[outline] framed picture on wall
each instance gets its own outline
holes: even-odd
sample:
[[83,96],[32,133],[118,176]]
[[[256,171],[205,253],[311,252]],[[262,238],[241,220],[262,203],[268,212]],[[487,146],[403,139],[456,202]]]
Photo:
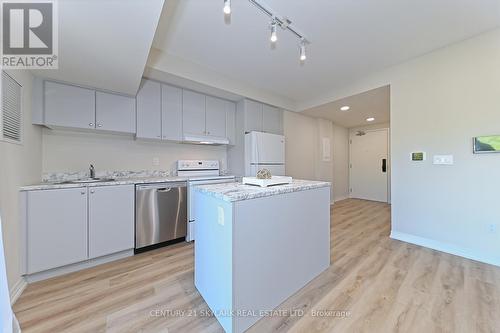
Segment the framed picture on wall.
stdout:
[[484,136],[474,137],[473,140],[473,151],[475,154],[484,153],[500,153],[500,135],[494,135],[492,136]]

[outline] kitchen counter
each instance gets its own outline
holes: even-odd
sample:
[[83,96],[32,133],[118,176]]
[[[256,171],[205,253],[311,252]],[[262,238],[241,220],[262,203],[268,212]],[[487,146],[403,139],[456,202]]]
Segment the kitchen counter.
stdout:
[[[49,182],[44,182],[37,184],[22,186],[19,191],[47,190],[54,189],[62,189],[71,188],[88,187],[122,185],[147,184],[150,183],[177,182],[199,179],[211,179],[214,177],[189,177],[169,176],[167,177],[147,177],[125,178],[120,178],[110,181],[102,181],[91,183],[71,183]],[[228,179],[233,178],[233,176],[220,176],[216,179]]]
[[230,183],[204,185],[196,186],[195,190],[199,191],[214,197],[228,202],[232,202],[259,198],[294,192],[332,186],[329,182],[305,180],[299,180],[295,179],[291,184],[266,187],[261,187],[250,185],[246,185],[238,182]]

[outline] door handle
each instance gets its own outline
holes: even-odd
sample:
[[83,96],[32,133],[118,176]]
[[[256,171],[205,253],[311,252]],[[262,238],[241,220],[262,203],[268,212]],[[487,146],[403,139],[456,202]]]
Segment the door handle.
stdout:
[[383,158],[385,159],[382,159],[382,172],[385,173],[387,172],[387,159]]

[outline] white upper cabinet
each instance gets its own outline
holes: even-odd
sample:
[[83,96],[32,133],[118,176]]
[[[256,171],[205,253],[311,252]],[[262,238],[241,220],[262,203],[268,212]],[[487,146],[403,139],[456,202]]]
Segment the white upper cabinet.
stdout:
[[183,90],[183,133],[189,135],[206,135],[206,129],[205,125],[206,119],[205,117],[206,97],[205,95],[187,90]]
[[225,101],[226,119],[226,136],[229,141],[230,146],[231,145],[235,145],[236,143],[236,104],[232,102],[228,101]]
[[283,135],[283,111],[275,107],[263,104],[263,118],[262,127],[263,127],[262,131],[267,133],[278,134]]
[[63,84],[48,81],[44,81],[44,99],[45,125],[67,127],[92,129],[95,128],[95,92],[94,90]]
[[96,128],[100,130],[128,133],[135,133],[136,129],[135,98],[114,94],[97,91],[96,94]]
[[262,126],[263,120],[263,106],[261,103],[250,100],[244,100],[244,131],[247,132],[253,131],[257,131],[261,132],[263,130]]
[[161,84],[157,82],[149,80],[142,80],[140,89],[136,97],[137,113],[137,121],[136,136],[137,138],[156,139],[161,139],[161,129],[162,125],[161,120]]
[[162,112],[162,139],[165,140],[182,141],[182,89],[175,87],[162,84],[162,102],[161,106]]
[[134,248],[134,203],[135,189],[134,185],[124,185],[120,186],[110,186],[88,187],[88,212],[89,258],[95,258],[114,253]]
[[71,189],[64,189],[33,191],[28,193],[27,219],[27,273],[33,273],[78,262],[87,259],[87,188],[73,188]]
[[217,137],[226,137],[226,105],[227,101],[218,98],[207,96],[206,99],[206,135]]
[[[130,133],[141,139],[167,140],[181,142],[185,136],[210,136],[217,139],[226,138],[234,145],[235,137],[235,116],[236,103],[147,79],[143,79],[138,92],[135,98],[117,94],[105,92],[39,79],[34,79],[33,112],[32,124],[73,128],[78,128],[121,133]],[[248,130],[262,131],[262,104],[247,100],[248,106],[247,119]]]

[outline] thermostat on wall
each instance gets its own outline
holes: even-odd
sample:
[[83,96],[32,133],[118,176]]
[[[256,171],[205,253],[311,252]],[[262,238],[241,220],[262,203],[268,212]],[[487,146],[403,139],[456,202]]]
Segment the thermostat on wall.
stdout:
[[426,153],[424,152],[412,152],[411,155],[411,160],[414,161],[425,161],[426,159]]

